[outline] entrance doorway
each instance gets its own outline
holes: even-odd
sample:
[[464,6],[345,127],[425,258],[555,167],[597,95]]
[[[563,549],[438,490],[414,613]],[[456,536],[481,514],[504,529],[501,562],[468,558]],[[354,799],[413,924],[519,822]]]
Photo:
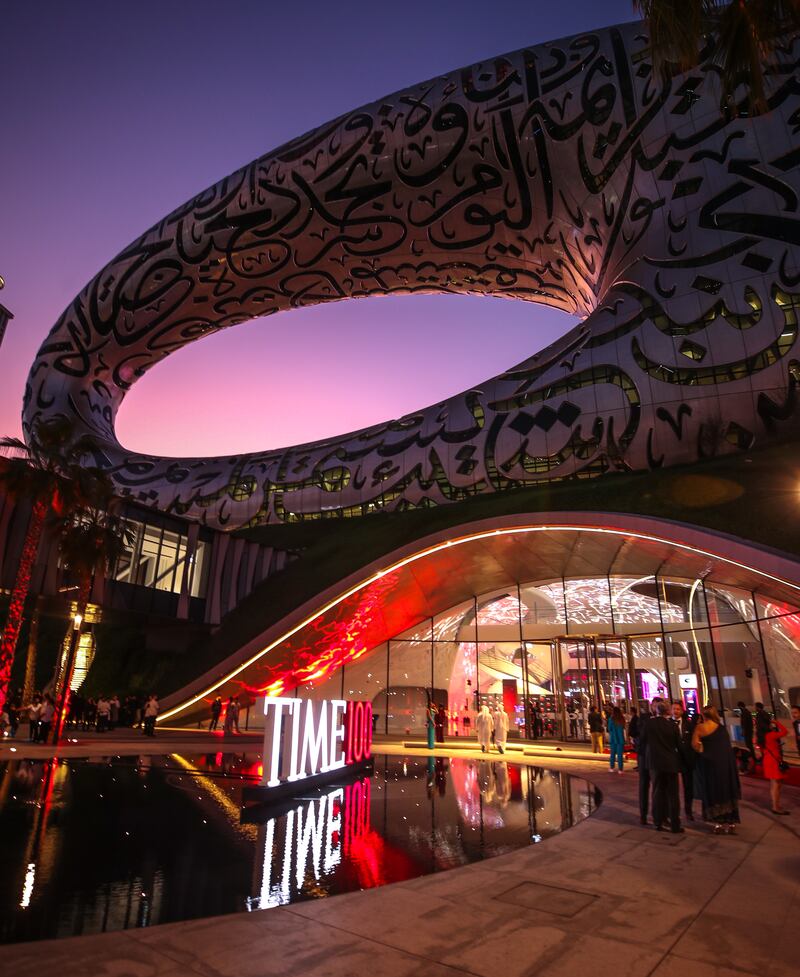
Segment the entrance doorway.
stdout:
[[588,715],[590,707],[594,706],[603,712],[617,705],[627,714],[639,711],[639,698],[631,638],[615,635],[590,635],[586,636],[565,636],[557,638],[555,643],[558,666],[554,671],[558,687],[558,707],[561,713],[561,734],[563,738],[584,741],[589,740]]
[[[584,742],[589,741],[588,716],[592,705],[604,713],[617,705],[628,716],[639,711],[640,698],[649,696],[654,678],[663,678],[655,660],[642,652],[650,643],[650,635],[634,635],[589,634],[585,635],[562,635],[549,640],[527,640],[518,646],[506,666],[503,695],[475,694],[475,710],[485,703],[494,709],[503,701],[514,731],[528,740],[554,739]],[[515,677],[509,667],[516,670]]]

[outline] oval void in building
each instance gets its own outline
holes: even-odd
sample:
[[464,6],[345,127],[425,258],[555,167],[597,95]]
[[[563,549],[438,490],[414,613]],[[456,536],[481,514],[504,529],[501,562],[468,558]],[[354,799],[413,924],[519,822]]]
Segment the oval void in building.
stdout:
[[373,297],[294,310],[293,315],[262,318],[208,336],[159,363],[131,387],[117,418],[118,439],[130,450],[182,457],[192,453],[220,455],[309,442],[398,418],[481,383],[489,370],[497,374],[521,361],[574,326],[576,318],[546,306],[476,296],[439,294]]

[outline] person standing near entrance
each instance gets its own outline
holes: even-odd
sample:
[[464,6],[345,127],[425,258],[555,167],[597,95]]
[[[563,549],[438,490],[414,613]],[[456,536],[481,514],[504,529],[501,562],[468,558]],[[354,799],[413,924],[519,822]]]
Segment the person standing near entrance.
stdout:
[[567,707],[567,715],[569,722],[569,734],[570,738],[578,740],[578,718],[575,705],[571,698]]
[[756,742],[763,752],[766,735],[770,730],[772,723],[772,718],[761,702],[755,703],[755,726]]
[[616,761],[618,764],[618,773],[622,775],[624,764],[625,726],[625,717],[620,707],[614,706],[607,722],[610,746],[610,771],[614,771]]
[[478,739],[482,752],[487,752],[489,747],[491,735],[494,728],[494,724],[491,713],[486,705],[482,705],[475,722]]
[[647,743],[648,726],[652,718],[652,712],[662,701],[660,697],[654,697],[651,703],[644,701],[641,708],[638,725],[637,759],[639,778],[639,792],[640,822],[645,826],[648,822],[648,815],[650,800],[651,779]]
[[539,733],[539,713],[536,704],[532,703],[529,710],[530,724],[529,723],[530,733],[530,737],[534,740],[538,739]]
[[781,739],[788,736],[788,730],[780,721],[774,720],[765,736],[763,748],[763,770],[764,778],[770,781],[771,810],[773,814],[787,815],[791,812],[780,807],[780,799],[782,783],[786,776],[787,765],[783,759]]
[[628,724],[628,735],[633,751],[637,753],[637,771],[638,769],[638,752],[639,724],[640,718],[638,713],[635,710],[631,712],[631,717]]
[[445,743],[445,732],[447,725],[447,710],[443,704],[439,704],[436,712],[435,723],[435,731],[436,741],[440,743]]
[[505,751],[508,729],[508,716],[504,709],[500,705],[493,715],[493,719],[495,740],[495,744],[502,755]]
[[232,735],[234,731],[239,735],[239,716],[240,706],[238,696],[230,695],[225,707],[224,734],[228,735]]
[[593,704],[589,711],[588,721],[592,744],[592,750],[593,754],[601,754],[603,751],[603,721],[602,716]]
[[683,833],[680,820],[678,776],[681,769],[681,745],[678,729],[670,714],[670,708],[666,702],[660,701],[657,707],[657,715],[649,720],[647,727],[647,745],[649,766],[653,782],[653,817],[657,831],[662,831],[668,820],[672,833]]
[[222,710],[223,705],[221,696],[218,695],[213,701],[211,707],[211,720],[209,726],[209,731],[213,731],[217,730],[219,720]]
[[155,694],[151,694],[146,701],[143,711],[143,717],[144,735],[154,737],[155,722],[159,711],[159,705],[158,700]]
[[54,699],[48,694],[45,694],[41,707],[39,722],[38,737],[38,742],[47,744],[49,737],[55,709]]
[[694,820],[692,808],[694,799],[693,776],[696,759],[696,755],[692,745],[692,739],[697,718],[690,718],[686,713],[681,702],[672,702],[672,718],[678,728],[680,743],[681,776],[683,787],[685,816],[689,820]]
[[435,732],[436,716],[437,712],[436,707],[430,697],[427,699],[426,712],[426,722],[427,746],[429,750],[433,750],[435,742]]
[[732,833],[740,820],[738,803],[741,796],[740,783],[734,753],[727,730],[722,726],[720,717],[715,707],[708,705],[702,709],[702,721],[697,723],[693,736],[692,745],[698,755],[695,771],[695,788],[701,800],[703,819],[712,824],[715,833]]
[[27,707],[29,726],[29,738],[30,742],[34,743],[38,741],[38,734],[40,717],[42,709],[42,702],[40,697],[37,692],[34,696],[31,702]]
[[756,758],[753,744],[754,732],[754,722],[753,715],[742,700],[736,704],[740,712],[740,723],[746,750],[755,766]]
[[109,700],[102,694],[97,702],[97,722],[96,729],[99,734],[108,731],[111,708]]

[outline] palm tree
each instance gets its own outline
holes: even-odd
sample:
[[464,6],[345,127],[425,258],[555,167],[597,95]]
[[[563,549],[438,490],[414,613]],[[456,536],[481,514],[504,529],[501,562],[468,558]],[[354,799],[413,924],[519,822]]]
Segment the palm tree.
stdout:
[[17,501],[25,500],[32,502],[32,510],[14,583],[0,646],[0,705],[6,700],[14,658],[32,573],[47,515],[52,510],[59,514],[68,511],[82,498],[96,471],[81,464],[91,449],[93,443],[85,436],[76,436],[74,425],[67,419],[58,418],[35,425],[29,446],[19,439],[8,437],[0,439],[0,446],[13,452],[0,474],[0,485],[8,496]]
[[736,110],[734,92],[744,82],[750,89],[745,103],[749,112],[765,111],[767,107],[764,88],[764,61],[769,61],[778,46],[800,29],[800,0],[669,0],[633,0],[633,6],[647,21],[653,58],[664,78],[698,65],[707,38],[716,38],[709,59],[719,72],[724,100],[731,109]]
[[54,743],[57,744],[66,714],[80,631],[80,624],[85,618],[94,580],[97,574],[105,575],[125,550],[131,548],[135,541],[135,535],[117,511],[119,500],[115,499],[110,478],[96,471],[83,505],[64,517],[58,524],[59,549],[63,565],[77,578],[78,592],[74,619],[77,625],[65,641],[66,655],[57,674],[54,690],[58,705],[54,719]]

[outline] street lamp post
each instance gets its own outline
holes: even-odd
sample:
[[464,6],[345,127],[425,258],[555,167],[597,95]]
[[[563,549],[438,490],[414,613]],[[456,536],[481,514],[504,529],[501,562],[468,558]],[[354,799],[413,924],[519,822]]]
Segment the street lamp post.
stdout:
[[73,623],[67,655],[65,663],[63,684],[59,696],[54,723],[53,744],[58,745],[65,720],[70,691],[70,687],[74,665],[81,634],[82,616],[79,612],[73,616]]

